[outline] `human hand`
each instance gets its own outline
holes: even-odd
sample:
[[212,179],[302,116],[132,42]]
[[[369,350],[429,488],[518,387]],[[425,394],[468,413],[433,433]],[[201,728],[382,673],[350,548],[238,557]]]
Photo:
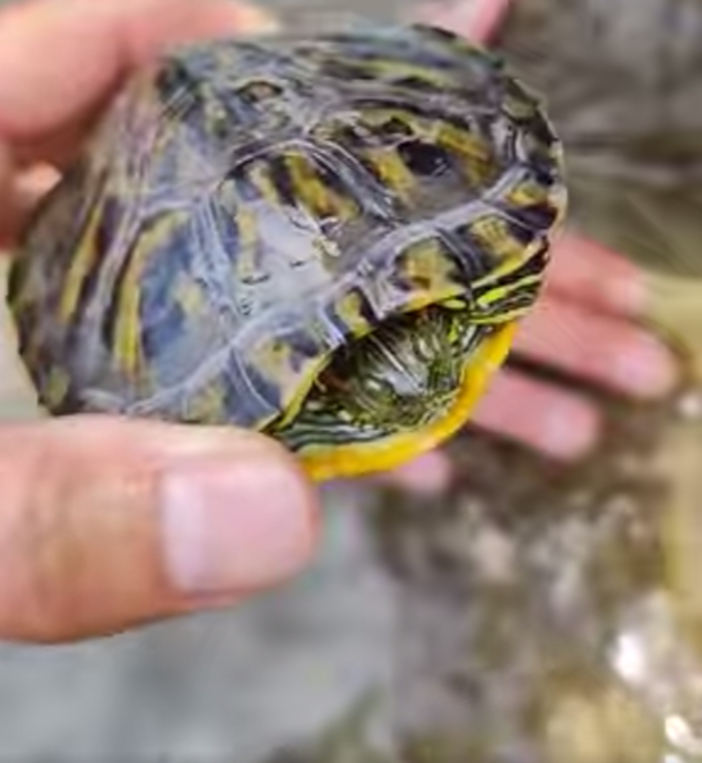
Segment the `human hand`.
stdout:
[[[256,434],[236,430],[188,428],[156,423],[81,416],[35,423],[0,425],[0,637],[42,641],[72,640],[117,631],[143,622],[228,603],[292,575],[308,560],[316,535],[315,496],[294,461],[279,445]],[[263,28],[266,20],[260,12],[227,0],[37,0],[0,11],[0,238],[9,247],[37,198],[75,153],[96,112],[128,72],[174,42]]]
[[[570,232],[564,232],[555,241],[544,292],[531,315],[522,322],[514,346],[514,355],[631,398],[653,399],[670,391],[677,379],[672,355],[652,336],[635,324],[646,310],[647,296],[642,271],[624,258]],[[519,443],[563,462],[581,457],[596,444],[602,423],[596,405],[570,388],[538,381],[530,375],[507,368],[499,372],[472,417],[475,426]],[[427,4],[419,15],[419,20],[449,29],[486,45],[514,0],[457,0]],[[438,449],[383,477],[384,481],[406,489],[431,493],[442,489],[451,477],[448,457]]]

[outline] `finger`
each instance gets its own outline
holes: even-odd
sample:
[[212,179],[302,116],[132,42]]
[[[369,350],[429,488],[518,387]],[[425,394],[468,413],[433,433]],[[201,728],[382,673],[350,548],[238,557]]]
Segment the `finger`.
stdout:
[[272,26],[271,18],[250,6],[225,0],[82,0],[64,0],[58,4],[48,0],[13,6],[1,12],[0,27],[0,134],[7,140],[42,145],[49,135],[54,136],[44,149],[53,155],[38,157],[46,160],[65,149],[65,143],[75,144],[85,126],[129,70],[146,63],[168,46],[198,39],[252,31],[268,31]]
[[632,262],[597,243],[570,232],[564,232],[554,241],[552,261],[548,271],[545,291],[560,295],[608,312],[633,317],[644,313],[647,301],[646,284],[641,270]]
[[595,313],[573,303],[547,296],[525,320],[518,333],[514,345],[515,351],[533,360],[617,392],[644,399],[661,397],[671,391],[677,380],[676,364],[672,355],[662,343],[641,328],[621,319]]
[[408,463],[388,472],[378,475],[375,479],[378,483],[401,488],[410,492],[430,497],[439,494],[449,486],[451,477],[451,466],[449,458],[446,453],[438,449],[422,455]]
[[479,43],[485,44],[492,38],[501,24],[513,0],[456,0],[452,2],[438,2],[430,3],[420,8],[419,12],[416,16],[418,20],[453,31]]
[[5,638],[39,641],[63,641],[110,633],[144,622],[230,601],[279,582],[296,572],[309,558],[316,534],[316,499],[293,459],[280,446],[254,433],[231,430],[213,430],[93,417],[77,417],[24,426],[6,425],[0,432],[0,634]]
[[581,458],[595,445],[600,431],[601,422],[596,408],[580,396],[550,384],[540,383],[512,370],[506,369],[498,374],[493,384],[476,409],[473,422],[476,426],[528,447],[547,456],[566,461]]

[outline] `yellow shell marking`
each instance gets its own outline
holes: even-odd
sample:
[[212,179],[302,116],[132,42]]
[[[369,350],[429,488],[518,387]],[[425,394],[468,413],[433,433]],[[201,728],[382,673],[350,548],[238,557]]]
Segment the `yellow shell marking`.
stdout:
[[69,266],[58,307],[58,315],[60,320],[65,323],[70,322],[77,310],[83,285],[86,279],[90,277],[96,267],[97,250],[96,243],[97,232],[102,221],[103,203],[96,203],[93,207],[84,229],[78,232],[75,242],[76,249]]
[[294,396],[289,401],[285,400],[284,413],[280,423],[284,425],[296,417],[315,380],[327,362],[326,358],[308,360],[301,372],[293,369],[292,347],[272,337],[259,345],[251,351],[251,363],[261,374],[272,382],[284,393],[289,390],[294,390]]
[[118,304],[115,330],[114,357],[120,368],[129,375],[135,375],[140,366],[141,355],[140,287],[141,278],[146,261],[156,253],[163,251],[162,243],[170,237],[175,226],[179,225],[185,217],[183,213],[172,213],[162,217],[149,229],[145,231],[138,240],[138,244],[129,254],[127,270],[118,295]]
[[[425,119],[414,114],[409,114],[399,109],[381,109],[364,115],[364,121],[371,129],[393,120],[407,127],[408,137],[413,135],[445,149],[461,162],[463,171],[468,181],[477,186],[488,182],[499,174],[501,170],[495,163],[491,146],[482,136],[468,129],[463,129],[451,123]],[[415,179],[410,170],[406,170],[414,183]]]
[[251,181],[265,200],[277,207],[280,203],[280,197],[275,185],[270,176],[267,165],[264,161],[257,161],[251,167],[249,173],[249,177]]
[[[477,297],[475,303],[478,308],[488,309],[494,303],[506,298],[511,293],[518,292],[521,288],[532,284],[537,285],[542,281],[542,273],[526,274],[516,280],[512,278],[505,285],[495,283],[502,277],[510,274],[541,251],[542,241],[536,241],[524,251],[507,257],[494,271],[487,276],[476,281],[475,290],[486,288],[486,292]],[[526,307],[519,307],[514,309],[501,309],[499,315],[482,317],[478,314],[474,317],[475,323],[502,323],[522,317],[530,309]],[[492,283],[496,284],[490,289]]]
[[257,271],[257,246],[259,239],[257,231],[257,222],[254,214],[243,205],[238,211],[236,221],[239,238],[238,256],[235,261],[235,282],[241,281],[245,283],[254,277]]
[[360,212],[358,204],[349,197],[340,195],[324,183],[316,172],[309,159],[299,154],[289,154],[285,158],[287,168],[301,204],[307,207],[315,217],[323,218],[333,216],[340,220],[354,219]]
[[345,326],[349,326],[354,327],[356,334],[369,331],[371,327],[362,311],[363,302],[361,296],[356,292],[352,291],[345,294],[335,302],[335,310]]
[[298,415],[313,385],[327,364],[329,359],[324,358],[316,360],[310,361],[305,369],[304,377],[296,380],[295,394],[288,403],[280,420],[280,426],[286,426]]
[[[504,299],[519,286],[539,282],[538,276],[526,276],[519,281],[505,286],[496,286],[487,293],[476,300],[476,303],[479,308],[488,309],[491,305]],[[492,316],[482,319],[478,316],[475,320],[476,323],[501,323],[514,318],[522,314],[528,308],[519,308],[515,310],[502,309],[498,315]]]
[[538,204],[545,204],[549,202],[550,193],[548,188],[535,182],[532,178],[528,178],[510,189],[506,196],[507,201],[517,207],[526,207]]
[[359,65],[358,69],[372,76],[378,76],[383,79],[397,80],[404,79],[416,79],[440,89],[449,89],[452,85],[452,79],[445,76],[442,72],[429,69],[425,66],[397,60],[388,61],[379,59]]
[[496,270],[492,271],[485,277],[477,281],[477,285],[499,278],[513,270],[515,266],[525,259],[524,246],[510,233],[508,225],[504,219],[496,214],[486,214],[477,219],[468,226],[470,233],[480,244],[484,250],[492,253],[498,264]]
[[399,263],[404,277],[412,284],[411,291],[411,297],[408,301],[407,311],[413,311],[421,308],[430,303],[457,296],[464,290],[456,280],[455,266],[449,257],[442,250],[440,242],[436,239],[429,238],[410,246],[405,250]]
[[380,177],[384,186],[395,193],[403,202],[409,203],[411,192],[416,186],[416,178],[396,150],[388,147],[381,148],[369,148],[361,152],[372,165]]
[[68,373],[62,368],[58,366],[54,366],[48,371],[46,386],[43,392],[43,403],[49,407],[60,405],[65,398],[70,385],[70,381]]
[[476,186],[485,184],[498,175],[501,169],[494,159],[491,148],[484,138],[469,130],[463,130],[452,124],[444,123],[435,127],[435,133],[433,140],[440,146],[446,149],[461,160],[467,179]]

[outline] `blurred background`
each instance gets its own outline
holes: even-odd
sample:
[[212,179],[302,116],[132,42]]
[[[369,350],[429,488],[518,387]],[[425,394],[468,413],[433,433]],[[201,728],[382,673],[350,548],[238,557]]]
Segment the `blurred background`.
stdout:
[[[326,540],[315,566],[295,582],[233,611],[195,617],[80,646],[37,649],[0,644],[0,760],[304,763],[680,763],[702,760],[702,220],[702,4],[697,0],[517,0],[494,44],[524,80],[543,95],[566,146],[572,198],[570,225],[632,258],[646,269],[655,298],[646,321],[675,344],[686,372],[684,387],[658,405],[637,405],[584,388],[607,415],[608,431],[602,447],[585,462],[565,468],[507,442],[470,430],[449,445],[457,478],[439,501],[357,483],[331,486],[326,490]],[[364,19],[407,18],[413,9],[406,0],[266,0],[289,26],[312,29],[342,26]],[[38,416],[27,381],[15,360],[13,331],[5,314],[0,349],[0,413],[4,419]]]

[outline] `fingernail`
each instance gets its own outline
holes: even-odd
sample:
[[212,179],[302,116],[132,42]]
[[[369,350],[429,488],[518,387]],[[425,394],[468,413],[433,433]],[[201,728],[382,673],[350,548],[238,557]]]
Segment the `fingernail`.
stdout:
[[615,359],[615,371],[622,388],[646,397],[657,397],[672,391],[676,378],[675,364],[672,355],[663,344],[652,338],[641,336],[638,341],[619,353]]
[[162,525],[166,569],[175,588],[190,596],[226,595],[272,585],[297,572],[309,557],[312,543],[312,525],[309,492],[299,476],[278,461],[242,458],[237,461],[227,460],[214,464],[211,459],[196,459],[165,475],[161,493]]
[[562,402],[552,406],[545,417],[542,432],[542,448],[549,454],[557,458],[568,460],[581,458],[595,445],[598,435],[599,423],[597,417],[588,405],[583,404]]
[[238,18],[239,28],[246,33],[274,34],[280,31],[280,26],[276,19],[269,13],[256,6],[242,4],[238,9]]
[[384,481],[388,481],[410,492],[427,496],[439,494],[448,487],[451,476],[450,462],[445,453],[437,450],[426,453],[418,457],[409,463],[398,467],[386,476]]
[[613,309],[631,315],[642,315],[648,303],[648,290],[644,279],[631,275],[607,283],[606,287],[607,291],[606,297]]
[[15,191],[22,196],[34,200],[51,190],[60,180],[61,176],[58,170],[54,167],[46,163],[40,163],[27,168],[17,175],[15,183]]

